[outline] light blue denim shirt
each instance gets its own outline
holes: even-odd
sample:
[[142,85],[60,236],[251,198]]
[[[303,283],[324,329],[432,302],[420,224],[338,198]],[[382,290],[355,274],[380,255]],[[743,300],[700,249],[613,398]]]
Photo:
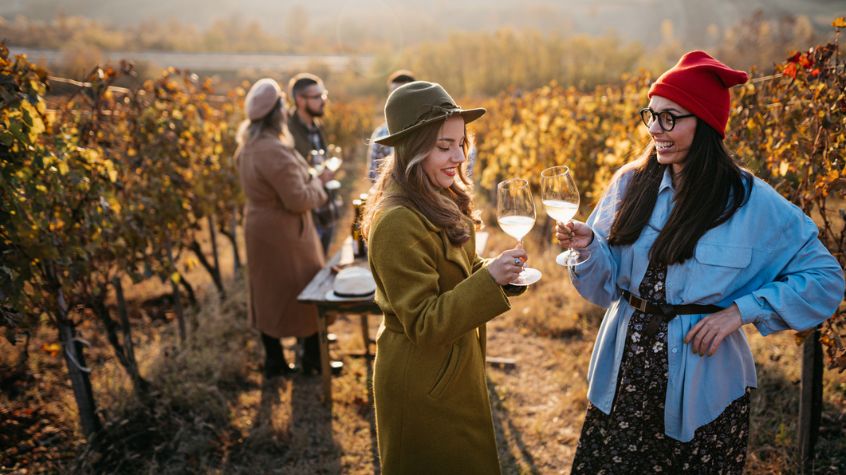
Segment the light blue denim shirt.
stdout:
[[[744,323],[753,323],[763,335],[786,329],[804,330],[813,327],[831,316],[844,296],[843,270],[817,238],[818,227],[797,207],[786,200],[764,182],[755,177],[750,198],[728,221],[706,232],[696,245],[694,257],[682,263],[668,266],[666,278],[666,299],[669,304],[709,304],[727,307],[737,303]],[[649,262],[649,251],[672,211],[674,192],[669,167],[664,175],[652,215],[637,241],[630,245],[609,245],[607,239],[617,209],[633,172],[618,173],[604,196],[587,221],[596,234],[588,249],[593,257],[570,271],[572,282],[584,298],[607,309],[599,330],[588,370],[588,397],[592,404],[606,414],[611,413],[629,321],[635,310],[621,298],[621,288],[636,295]],[[683,339],[691,328],[706,315],[680,315],[669,322],[667,338],[669,372],[665,406],[665,434],[684,443],[692,440],[696,429],[716,419],[731,402],[743,395],[747,387],[757,387],[755,364],[743,328],[725,338],[713,356],[697,356]]]

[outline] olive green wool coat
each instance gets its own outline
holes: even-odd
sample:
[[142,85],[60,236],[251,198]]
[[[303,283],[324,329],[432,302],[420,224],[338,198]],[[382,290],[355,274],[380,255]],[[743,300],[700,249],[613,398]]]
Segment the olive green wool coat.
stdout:
[[500,474],[485,373],[485,322],[511,308],[507,296],[485,267],[486,262],[476,255],[474,234],[463,246],[452,245],[444,233],[417,211],[406,207],[395,207],[382,212],[371,225],[369,240],[369,263],[377,284],[376,300],[385,315],[378,336],[373,382],[378,444],[383,474],[387,475],[424,473],[453,474]]

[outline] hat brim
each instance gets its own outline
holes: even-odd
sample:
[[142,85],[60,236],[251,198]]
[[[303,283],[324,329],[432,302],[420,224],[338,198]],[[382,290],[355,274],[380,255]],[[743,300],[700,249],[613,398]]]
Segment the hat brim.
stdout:
[[[441,115],[420,122],[412,126],[374,141],[375,143],[389,146],[393,146],[400,141],[411,132],[431,123],[437,121],[442,120],[448,115]],[[486,109],[482,108],[476,108],[472,109],[460,109],[455,111],[449,115],[459,114],[464,118],[465,124],[470,123],[481,117],[486,113]]]

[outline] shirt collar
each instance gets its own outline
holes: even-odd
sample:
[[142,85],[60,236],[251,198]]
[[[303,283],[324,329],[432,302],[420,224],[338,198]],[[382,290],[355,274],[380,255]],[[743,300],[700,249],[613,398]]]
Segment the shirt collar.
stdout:
[[672,181],[672,166],[667,166],[664,171],[663,177],[661,182],[659,186],[659,194],[667,188],[668,188],[672,191],[675,191]]

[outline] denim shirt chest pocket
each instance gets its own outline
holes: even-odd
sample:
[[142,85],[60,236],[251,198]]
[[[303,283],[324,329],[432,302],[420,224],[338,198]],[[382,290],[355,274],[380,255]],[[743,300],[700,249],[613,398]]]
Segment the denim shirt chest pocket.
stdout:
[[752,261],[753,252],[752,247],[705,242],[700,241],[697,245],[693,257],[682,264],[683,286],[682,294],[685,303],[715,304],[723,300],[743,285],[739,278],[750,265]]

